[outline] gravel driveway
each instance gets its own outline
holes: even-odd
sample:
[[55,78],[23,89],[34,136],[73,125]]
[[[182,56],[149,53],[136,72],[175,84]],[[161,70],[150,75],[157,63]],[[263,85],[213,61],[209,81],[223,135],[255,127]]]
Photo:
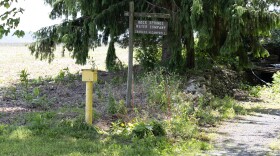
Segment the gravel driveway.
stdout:
[[280,110],[274,110],[273,113],[267,114],[262,114],[258,113],[251,116],[242,116],[232,120],[224,122],[217,130],[217,136],[215,139],[215,150],[211,151],[208,155],[215,155],[219,156],[224,155],[229,156],[227,155],[234,156],[251,156],[276,155],[280,155],[280,151],[273,151],[269,148],[269,144],[271,144],[279,136],[280,132]]

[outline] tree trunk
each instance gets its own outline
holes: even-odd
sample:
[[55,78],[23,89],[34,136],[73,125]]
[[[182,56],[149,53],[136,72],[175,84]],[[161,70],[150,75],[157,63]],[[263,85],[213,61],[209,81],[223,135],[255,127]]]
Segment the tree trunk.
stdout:
[[168,35],[163,37],[162,50],[161,64],[165,66],[168,65],[171,58],[172,54],[169,47],[169,36],[171,35]]
[[195,68],[195,57],[194,42],[194,37],[192,29],[188,30],[190,31],[189,34],[188,38],[185,42],[184,45],[185,43],[186,53],[186,68],[191,69]]

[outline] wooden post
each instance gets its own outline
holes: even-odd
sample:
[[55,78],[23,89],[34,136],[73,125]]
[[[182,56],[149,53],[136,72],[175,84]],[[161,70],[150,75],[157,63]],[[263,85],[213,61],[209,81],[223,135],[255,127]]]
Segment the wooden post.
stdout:
[[135,2],[131,1],[129,7],[130,5],[129,18],[129,49],[128,66],[128,71],[127,84],[127,88],[126,103],[127,107],[130,107],[131,105],[131,98],[132,84],[133,66],[133,43],[134,37],[133,39],[134,29],[134,3]]

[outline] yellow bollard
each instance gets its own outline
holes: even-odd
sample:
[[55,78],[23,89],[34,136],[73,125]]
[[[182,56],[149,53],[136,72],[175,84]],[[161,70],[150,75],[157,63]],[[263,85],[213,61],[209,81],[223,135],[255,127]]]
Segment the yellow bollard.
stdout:
[[87,124],[92,125],[93,119],[93,87],[93,83],[97,81],[97,71],[95,70],[87,69],[83,69],[82,72],[82,81],[86,82],[86,99],[85,116],[85,120]]
[[92,116],[93,108],[93,82],[89,81],[87,82],[86,83],[86,100],[85,115],[85,119],[87,124],[92,125],[93,115]]

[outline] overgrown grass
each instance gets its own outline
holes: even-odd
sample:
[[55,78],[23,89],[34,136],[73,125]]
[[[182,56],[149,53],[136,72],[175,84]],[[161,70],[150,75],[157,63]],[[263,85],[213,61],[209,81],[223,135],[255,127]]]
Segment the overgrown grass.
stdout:
[[[111,121],[109,130],[104,130],[94,126],[89,126],[84,123],[84,108],[65,107],[44,109],[39,112],[35,112],[29,113],[23,116],[20,123],[25,123],[20,125],[15,120],[14,124],[8,125],[0,125],[0,155],[193,155],[201,153],[212,148],[206,133],[201,132],[201,127],[208,126],[214,126],[221,120],[234,117],[237,114],[243,114],[247,112],[235,102],[231,97],[219,98],[215,97],[211,94],[201,97],[197,100],[190,100],[187,94],[182,91],[183,82],[182,77],[174,73],[169,73],[162,69],[145,74],[135,84],[146,88],[143,92],[146,102],[142,105],[135,105],[134,110],[125,108],[124,99],[117,101],[111,93],[107,96],[98,92],[103,99],[108,98],[107,109],[102,116],[112,117],[116,114],[121,114],[126,117],[115,120],[106,119]],[[67,71],[61,71],[57,77],[53,80],[62,85],[67,85],[73,81],[66,79]],[[32,93],[35,97],[40,96],[40,90],[35,88]],[[44,79],[39,79],[38,83],[43,84]],[[94,118],[98,120],[99,116]]]
[[257,112],[273,114],[279,111],[280,107],[280,79],[279,81],[280,76],[280,72],[278,72],[273,75],[273,79],[272,83],[267,85],[261,86],[255,86],[245,85],[243,84],[241,88],[249,92],[249,95],[257,98],[256,101],[250,101],[242,102],[242,104],[248,111],[249,112]]

